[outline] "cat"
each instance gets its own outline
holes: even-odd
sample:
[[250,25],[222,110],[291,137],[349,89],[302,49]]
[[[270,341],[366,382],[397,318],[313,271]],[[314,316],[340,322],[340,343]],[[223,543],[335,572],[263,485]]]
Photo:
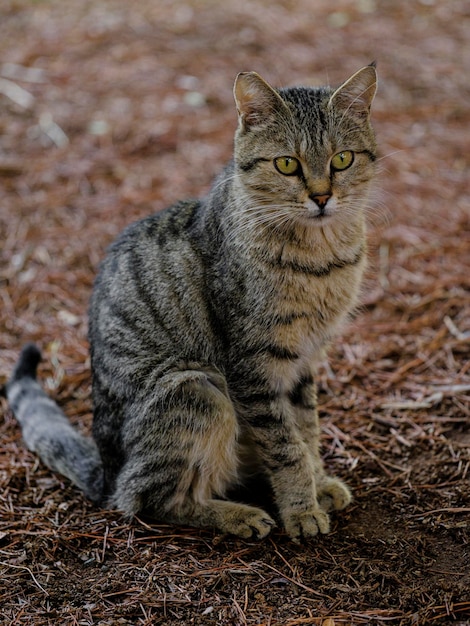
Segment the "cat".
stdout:
[[[238,118],[233,157],[204,199],[183,201],[129,226],[109,249],[95,280],[89,311],[93,410],[92,438],[79,434],[35,380],[41,352],[32,343],[26,346],[4,391],[21,426],[26,445],[38,454],[49,467],[67,476],[94,502],[118,509],[128,516],[143,513],[163,522],[211,528],[243,538],[264,538],[278,522],[293,541],[330,532],[329,512],[345,508],[351,502],[350,490],[338,479],[325,474],[320,454],[315,369],[331,339],[357,305],[361,279],[366,263],[365,213],[376,168],[376,141],[369,117],[377,83],[375,63],[361,69],[337,88],[301,87],[274,89],[255,72],[239,73],[233,86]],[[229,490],[255,472],[269,481],[277,512],[271,515],[260,507],[228,499]]]

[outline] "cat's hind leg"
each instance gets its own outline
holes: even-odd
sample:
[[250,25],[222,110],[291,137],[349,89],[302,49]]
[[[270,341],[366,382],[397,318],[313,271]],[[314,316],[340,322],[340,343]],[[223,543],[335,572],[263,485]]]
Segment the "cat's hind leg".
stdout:
[[112,504],[129,515],[144,512],[162,521],[201,527],[210,527],[245,538],[267,536],[275,522],[262,509],[221,499],[238,478],[239,466],[239,426],[223,375],[216,369],[188,364],[187,368],[173,371],[162,377],[149,397],[134,401],[125,429],[124,444],[127,460],[117,478]]

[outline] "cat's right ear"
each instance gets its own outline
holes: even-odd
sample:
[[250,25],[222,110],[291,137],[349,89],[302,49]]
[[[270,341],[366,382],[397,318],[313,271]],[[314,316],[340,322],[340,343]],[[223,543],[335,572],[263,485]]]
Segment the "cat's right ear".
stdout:
[[238,111],[240,127],[242,130],[259,129],[266,125],[276,117],[276,113],[282,108],[286,109],[285,103],[277,92],[255,72],[242,72],[236,77],[234,88],[234,96]]
[[370,108],[377,89],[377,74],[374,62],[358,71],[339,87],[332,95],[329,102],[329,106],[335,106],[356,116],[360,119],[368,118],[370,112]]

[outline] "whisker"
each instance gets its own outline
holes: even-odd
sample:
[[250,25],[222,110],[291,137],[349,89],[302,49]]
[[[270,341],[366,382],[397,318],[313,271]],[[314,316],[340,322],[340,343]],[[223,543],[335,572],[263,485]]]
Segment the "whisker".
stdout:
[[393,151],[376,159],[376,163],[377,163],[384,160],[389,158],[397,154],[408,151],[404,149],[399,149],[397,150]]

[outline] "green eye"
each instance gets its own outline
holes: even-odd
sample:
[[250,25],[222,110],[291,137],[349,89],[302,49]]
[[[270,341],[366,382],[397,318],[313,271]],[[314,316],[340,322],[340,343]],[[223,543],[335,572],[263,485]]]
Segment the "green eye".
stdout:
[[288,156],[282,156],[274,159],[274,164],[276,169],[282,174],[288,176],[298,174],[300,170],[300,163],[296,158]]
[[351,151],[342,151],[333,156],[331,160],[331,168],[336,171],[340,171],[349,168],[352,164],[354,160],[354,153]]

